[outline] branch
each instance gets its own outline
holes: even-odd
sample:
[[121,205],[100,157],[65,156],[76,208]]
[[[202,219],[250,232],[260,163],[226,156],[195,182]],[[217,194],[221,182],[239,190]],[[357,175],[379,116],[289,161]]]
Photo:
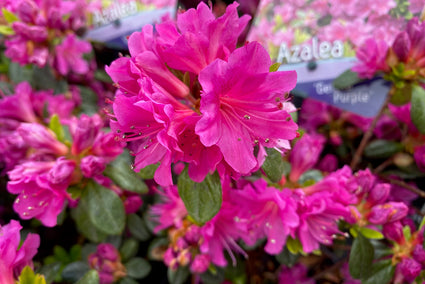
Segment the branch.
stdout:
[[400,186],[409,190],[413,192],[419,196],[423,198],[425,198],[425,192],[421,190],[416,187],[409,184],[405,182],[404,181],[386,177],[386,176],[379,175],[379,177],[388,182],[392,184]]
[[359,146],[356,151],[351,162],[350,166],[353,171],[355,171],[361,159],[361,157],[366,146],[373,134],[373,132],[379,119],[382,115],[388,104],[390,100],[390,94],[388,94],[381,108],[378,113],[373,120],[370,126],[364,135],[361,141]]

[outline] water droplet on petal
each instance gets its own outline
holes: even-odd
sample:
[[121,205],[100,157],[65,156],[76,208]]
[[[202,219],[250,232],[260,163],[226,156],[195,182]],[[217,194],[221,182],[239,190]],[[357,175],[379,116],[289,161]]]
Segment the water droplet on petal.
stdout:
[[270,241],[273,245],[274,243],[275,245],[276,241],[275,239],[271,239]]
[[30,211],[34,209],[32,206],[28,206],[30,207],[26,208]]
[[135,129],[135,126],[133,125],[129,127],[131,128],[129,129]]
[[23,195],[23,199],[27,199],[28,197],[28,195]]
[[148,125],[147,123],[146,127],[150,127],[149,123]]
[[133,171],[135,169],[135,165],[133,164],[131,164],[130,167]]
[[235,216],[237,217],[234,217],[234,221],[236,222],[240,222],[240,221],[239,217]]
[[40,201],[38,204],[40,207],[44,205],[45,203],[45,201]]
[[25,212],[21,215],[25,216],[29,216],[29,213],[27,212]]
[[272,228],[271,224],[268,222],[264,225],[268,228]]
[[250,118],[250,116],[248,115],[244,115],[244,119],[249,120]]
[[141,136],[142,134],[142,132],[139,132],[138,135]]
[[117,128],[116,133],[121,133],[121,131],[122,130],[118,129]]
[[20,200],[18,197],[15,201],[16,205],[17,204],[21,201]]
[[142,148],[146,149],[150,146],[148,145],[146,145]]
[[265,139],[265,143],[267,143],[271,140],[268,138],[267,138]]
[[122,139],[125,139],[126,137],[126,135],[122,135]]

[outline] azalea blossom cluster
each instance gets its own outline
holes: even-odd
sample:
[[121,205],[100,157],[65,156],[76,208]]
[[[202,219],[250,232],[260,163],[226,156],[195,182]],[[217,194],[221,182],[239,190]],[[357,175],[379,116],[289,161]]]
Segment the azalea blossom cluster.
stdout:
[[[149,24],[140,32],[133,33],[129,38],[130,57],[122,57],[112,63],[106,70],[119,88],[113,104],[114,117],[111,122],[111,129],[120,135],[122,140],[130,142],[135,161],[134,168],[139,170],[151,164],[160,163],[155,175],[155,181],[162,185],[172,185],[171,164],[179,162],[188,163],[189,177],[198,182],[217,169],[221,175],[229,174],[235,177],[252,173],[260,167],[266,155],[265,148],[289,149],[289,140],[296,137],[297,126],[289,114],[296,109],[288,102],[287,94],[296,84],[296,73],[291,71],[269,72],[272,63],[267,52],[260,44],[253,42],[236,49],[237,40],[249,20],[248,16],[238,17],[236,3],[229,5],[225,14],[217,20],[206,4],[202,3],[196,8],[179,15],[175,24],[172,20],[155,25],[155,33]],[[258,154],[254,154],[254,148],[258,148]]]
[[78,0],[67,1],[31,0],[26,0],[12,1],[6,0],[1,2],[2,10],[0,14],[0,18],[7,23],[6,28],[2,33],[5,35],[5,44],[6,48],[5,55],[21,65],[33,64],[41,68],[47,65],[52,66],[61,75],[65,76],[71,73],[80,74],[86,74],[89,70],[89,64],[83,57],[83,55],[92,51],[92,46],[87,42],[79,38],[78,34],[86,28],[88,12],[99,9],[99,4],[95,1],[91,2]]

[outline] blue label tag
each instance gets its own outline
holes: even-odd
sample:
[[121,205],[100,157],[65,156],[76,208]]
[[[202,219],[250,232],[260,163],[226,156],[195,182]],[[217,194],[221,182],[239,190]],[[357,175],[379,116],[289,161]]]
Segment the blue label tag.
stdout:
[[148,24],[152,24],[156,22],[160,22],[161,18],[167,14],[173,15],[175,11],[175,7],[168,7],[166,8],[137,12],[131,15],[119,18],[88,31],[85,37],[88,40],[96,41],[104,43],[107,46],[111,48],[122,49],[128,49],[127,37],[134,32],[140,31],[143,26]]
[[319,61],[314,63],[313,70],[312,64],[306,63],[283,65],[278,70],[295,70],[297,73],[297,84],[293,92],[294,95],[315,99],[345,110],[358,114],[365,117],[374,117],[379,111],[384,102],[387,95],[390,89],[390,84],[385,80],[378,78],[366,81],[347,90],[338,90],[333,87],[333,80],[346,70],[351,68],[356,61],[355,57],[335,60]]

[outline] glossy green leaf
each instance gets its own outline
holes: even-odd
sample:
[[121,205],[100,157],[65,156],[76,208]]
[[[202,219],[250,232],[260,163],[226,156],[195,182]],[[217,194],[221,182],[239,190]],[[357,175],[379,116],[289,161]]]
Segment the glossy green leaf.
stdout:
[[49,129],[53,131],[55,134],[58,140],[62,142],[64,141],[64,131],[59,119],[59,115],[55,114],[51,117],[49,124]]
[[42,275],[43,275],[47,284],[48,284],[52,283],[59,274],[59,272],[61,268],[61,263],[57,262],[53,262],[53,263],[43,265],[39,271],[37,272]]
[[399,142],[377,139],[379,140],[375,140],[368,144],[364,151],[364,155],[369,158],[387,158],[403,150],[404,146],[400,143]]
[[362,235],[369,239],[383,239],[384,237],[382,233],[378,231],[369,228],[363,227],[362,226],[359,230]]
[[35,274],[31,267],[27,266],[26,265],[19,276],[19,281],[16,283],[19,284],[47,284],[43,275]]
[[210,220],[217,214],[221,207],[222,199],[222,191],[220,179],[217,173],[211,175],[207,175],[205,179],[200,183],[195,182],[189,178],[187,167],[181,174],[178,179],[178,190],[179,194],[182,199],[189,214],[197,224],[201,225]]
[[88,207],[88,214],[91,221],[98,230],[104,233],[112,235],[118,235],[123,231],[125,224],[125,216],[126,218],[124,207],[122,201],[118,195],[113,191],[93,182],[89,182],[81,198],[82,199],[86,200]]
[[333,84],[334,88],[341,90],[350,88],[356,84],[357,84],[364,80],[360,78],[357,73],[350,70],[346,70],[333,81]]
[[286,244],[287,249],[288,247],[289,252],[295,255],[299,253],[304,253],[303,248],[301,243],[300,240],[291,238],[292,237],[288,237]]
[[133,258],[128,261],[125,265],[127,271],[127,275],[132,278],[139,279],[141,279],[147,276],[151,270],[151,266],[148,261],[142,258],[138,257],[137,258]]
[[1,12],[2,12],[3,17],[8,23],[12,23],[19,20],[19,18],[13,13],[5,8],[2,8]]
[[81,198],[76,208],[72,209],[71,214],[72,218],[75,220],[77,229],[79,232],[93,242],[101,242],[105,240],[107,236],[106,234],[95,227],[89,217],[89,207],[87,198]]
[[420,86],[415,85],[412,88],[411,112],[411,115],[412,121],[419,131],[420,133],[425,134],[425,90]]
[[181,284],[185,283],[190,274],[188,267],[178,267],[178,268],[174,270],[170,268],[168,268],[167,275],[168,280],[170,284]]
[[267,156],[262,166],[262,168],[269,179],[273,182],[279,182],[282,178],[285,169],[284,168],[284,164],[282,158],[282,154],[276,150],[272,148],[266,148],[267,154]]
[[91,270],[87,272],[76,284],[99,284],[100,281],[99,278],[98,272],[95,270]]
[[136,214],[132,214],[128,215],[128,227],[131,234],[136,238],[141,241],[145,241],[149,239],[151,235],[143,219],[141,218]]
[[139,248],[139,242],[133,238],[130,238],[125,240],[119,251],[120,251],[121,258],[124,262],[137,255]]
[[0,34],[7,36],[10,35],[14,35],[15,32],[14,31],[12,27],[4,25],[0,25]]
[[67,281],[74,282],[78,281],[81,278],[91,269],[87,263],[88,262],[79,261],[68,264],[62,271],[62,278]]
[[148,166],[147,166],[139,171],[139,176],[143,179],[153,179],[156,171],[159,166],[159,164],[153,164]]
[[142,180],[140,176],[132,170],[130,164],[126,162],[126,160],[122,158],[118,158],[114,163],[107,166],[104,172],[105,175],[112,179],[114,183],[123,189],[137,193],[141,194],[145,193],[149,190],[146,185]]
[[368,276],[369,271],[373,261],[374,255],[374,249],[370,241],[361,234],[358,234],[357,238],[354,239],[349,259],[349,271],[352,277],[356,279],[361,279]]
[[269,69],[269,72],[276,72],[279,68],[281,64],[282,63],[277,62],[273,64],[272,64]]
[[395,270],[395,266],[392,266],[391,259],[387,260],[386,260],[374,263],[372,265],[369,273],[370,277],[362,279],[362,284],[367,284],[386,283],[390,283],[390,282],[394,275]]

